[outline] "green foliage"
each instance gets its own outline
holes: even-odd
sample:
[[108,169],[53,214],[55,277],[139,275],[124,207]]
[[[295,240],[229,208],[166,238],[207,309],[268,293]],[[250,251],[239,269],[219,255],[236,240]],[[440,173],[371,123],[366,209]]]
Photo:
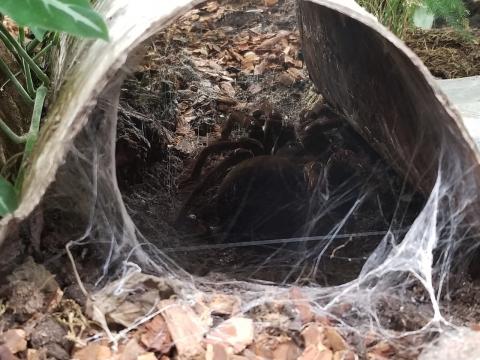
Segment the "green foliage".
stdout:
[[[108,32],[106,24],[103,18],[93,10],[89,0],[0,0],[0,40],[14,57],[21,71],[15,74],[0,57],[0,73],[4,75],[22,97],[27,105],[33,107],[29,132],[18,135],[0,118],[0,132],[10,141],[17,144],[25,144],[19,171],[16,175],[9,174],[15,185],[0,176],[0,217],[14,211],[18,205],[17,191],[19,194],[25,175],[26,165],[33,152],[38,136],[41,116],[50,81],[44,66],[39,66],[38,59],[48,59],[50,50],[58,43],[58,32],[64,32],[81,37],[108,39]],[[18,38],[14,37],[3,25],[3,15],[7,15],[19,24]],[[28,27],[35,35],[35,39],[27,40],[24,27]],[[23,80],[16,77],[23,76]]]
[[465,28],[466,23],[466,19],[468,12],[463,1],[461,0],[422,0],[427,9],[437,18],[444,19],[448,25],[457,28]]
[[405,0],[358,0],[358,3],[368,11],[377,17],[380,22],[387,27],[398,36],[402,36],[411,23],[412,18],[419,1]]
[[0,217],[14,211],[18,205],[18,199],[17,194],[13,185],[5,179],[0,176]]
[[108,33],[106,25],[102,17],[92,9],[89,0],[1,0],[0,5],[0,12],[9,16],[21,26],[28,26],[34,28],[36,34],[40,34],[46,30],[66,32],[78,36],[108,39]]
[[399,37],[403,37],[407,29],[412,26],[415,10],[420,6],[424,6],[437,18],[444,19],[448,25],[458,28],[465,28],[467,12],[462,0],[357,0],[358,3],[368,11],[377,17],[381,23],[387,27]]

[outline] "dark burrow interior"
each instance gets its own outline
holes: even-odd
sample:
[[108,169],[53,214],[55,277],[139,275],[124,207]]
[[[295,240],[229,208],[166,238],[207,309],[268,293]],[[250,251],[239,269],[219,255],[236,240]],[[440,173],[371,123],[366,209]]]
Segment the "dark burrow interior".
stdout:
[[[293,1],[271,9],[268,13],[249,11],[226,2],[227,12],[218,16],[204,4],[146,43],[146,57],[124,84],[120,101],[116,163],[120,187],[128,210],[140,232],[183,268],[194,275],[227,274],[235,279],[328,284],[339,284],[356,278],[367,258],[388,232],[399,242],[426,200],[413,190],[403,178],[389,167],[354,130],[338,110],[331,107],[314,88],[302,61]],[[265,41],[283,32],[288,40],[292,66],[272,49],[264,56],[272,65],[262,72],[249,69],[246,61],[249,43],[256,35]],[[240,46],[242,37],[247,39],[238,67],[227,45]],[[301,75],[289,82],[283,81],[282,77],[291,67]],[[217,64],[209,63],[208,56],[217,52]],[[233,60],[222,62],[228,53]]]

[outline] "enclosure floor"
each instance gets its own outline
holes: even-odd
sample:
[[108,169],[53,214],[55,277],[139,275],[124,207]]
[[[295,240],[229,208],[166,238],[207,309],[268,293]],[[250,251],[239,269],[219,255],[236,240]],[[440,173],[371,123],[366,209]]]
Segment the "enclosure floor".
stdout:
[[[374,183],[383,182],[375,191],[402,193],[392,224],[379,217],[377,198],[350,217],[342,229],[345,236],[326,247],[320,262],[316,262],[319,248],[312,245],[290,246],[264,245],[233,246],[215,233],[216,217],[211,215],[213,199],[218,191],[218,183],[202,195],[191,209],[196,218],[182,227],[174,225],[175,218],[196,184],[180,188],[201,150],[219,140],[223,126],[231,113],[237,111],[249,114],[267,104],[282,116],[285,124],[297,124],[304,110],[310,109],[321,97],[314,89],[303,63],[294,0],[265,1],[269,6],[255,0],[224,0],[200,5],[145,43],[145,58],[123,85],[120,103],[116,158],[119,183],[128,212],[145,240],[164,252],[178,266],[193,276],[190,283],[136,273],[121,284],[112,284],[97,295],[111,329],[121,331],[129,322],[150,314],[141,325],[124,334],[115,356],[108,336],[95,317],[70,268],[64,250],[62,237],[50,223],[42,236],[43,258],[27,259],[7,280],[0,293],[1,358],[14,359],[13,354],[22,359],[178,359],[356,359],[416,359],[424,346],[439,334],[434,331],[416,332],[431,320],[433,310],[424,288],[412,278],[410,287],[391,292],[389,298],[379,295],[376,323],[369,324],[371,316],[352,306],[353,301],[343,300],[325,310],[331,298],[321,291],[329,286],[341,294],[341,285],[356,278],[366,260],[389,228],[405,231],[418,213],[424,198],[407,187],[399,176],[360,140],[345,137],[352,129],[345,127],[327,134],[339,149],[353,145],[360,148],[376,166]],[[480,331],[480,285],[463,274],[451,274],[442,304],[442,313],[450,323]],[[473,45],[477,51],[471,63],[468,56],[453,65],[448,56],[439,61],[438,50],[432,45],[445,41],[450,44],[451,31],[434,30],[428,33],[411,34],[407,42],[426,62],[433,74],[442,78],[478,74],[478,44],[458,44],[466,52]],[[98,269],[104,262],[94,247],[74,254],[87,291],[93,289]],[[214,168],[228,154],[218,154],[209,161],[203,174]],[[237,126],[232,133],[235,140],[245,135],[245,126]],[[99,334],[102,340],[86,342]],[[116,285],[126,291],[119,296]],[[327,161],[319,162],[322,169]]]

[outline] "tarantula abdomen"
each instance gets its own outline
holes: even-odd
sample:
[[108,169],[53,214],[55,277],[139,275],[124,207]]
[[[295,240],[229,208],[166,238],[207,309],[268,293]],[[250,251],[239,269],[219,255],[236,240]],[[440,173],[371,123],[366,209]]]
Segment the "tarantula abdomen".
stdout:
[[217,194],[217,213],[222,232],[227,235],[225,240],[239,239],[246,240],[265,239],[288,238],[300,232],[304,224],[307,212],[308,194],[308,185],[303,173],[303,169],[286,157],[265,155],[256,157],[241,163],[231,170],[222,182]]

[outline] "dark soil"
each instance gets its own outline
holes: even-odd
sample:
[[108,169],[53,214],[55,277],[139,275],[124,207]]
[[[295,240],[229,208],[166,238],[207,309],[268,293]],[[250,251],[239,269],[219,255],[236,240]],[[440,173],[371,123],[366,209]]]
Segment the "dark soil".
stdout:
[[480,75],[480,30],[476,29],[462,31],[460,30],[441,28],[442,29],[422,30],[418,29],[407,33],[405,41],[408,46],[419,56],[433,75],[440,78],[445,79],[455,78]]
[[473,0],[464,1],[469,14],[468,17],[469,27],[465,29],[454,29],[446,27],[441,27],[436,29],[426,30],[417,29],[408,31],[405,38],[406,43],[421,59],[433,75],[439,78],[446,79],[480,75],[480,2]]

